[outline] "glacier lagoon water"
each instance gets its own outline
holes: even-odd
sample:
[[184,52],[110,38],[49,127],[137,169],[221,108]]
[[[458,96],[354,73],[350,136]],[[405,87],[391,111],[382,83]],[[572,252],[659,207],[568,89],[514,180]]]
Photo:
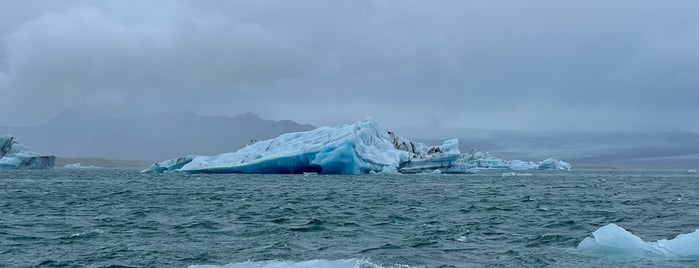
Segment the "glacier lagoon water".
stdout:
[[527,176],[502,176],[502,172],[490,171],[467,175],[369,175],[359,176],[141,174],[133,170],[79,169],[13,170],[0,172],[0,267],[44,266],[49,267],[95,267],[110,266],[133,267],[186,267],[192,265],[227,265],[234,267],[292,266],[299,267],[474,267],[487,266],[524,267],[557,266],[678,267],[699,266],[698,258],[636,257],[625,258],[584,255],[575,246],[597,229],[609,223],[615,223],[647,241],[672,238],[681,233],[690,233],[699,228],[699,176],[682,171],[662,170],[605,170],[533,171]]

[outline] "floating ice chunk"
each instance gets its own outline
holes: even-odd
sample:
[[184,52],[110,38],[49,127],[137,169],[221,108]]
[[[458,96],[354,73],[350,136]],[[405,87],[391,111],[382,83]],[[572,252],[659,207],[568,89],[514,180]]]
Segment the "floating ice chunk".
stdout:
[[477,151],[476,149],[472,149],[469,153],[462,155],[457,162],[459,167],[463,169],[491,169],[514,170],[522,171],[523,170],[567,170],[571,169],[571,165],[569,163],[559,160],[551,158],[538,162],[515,160],[505,160],[492,156],[487,152]]
[[544,160],[539,163],[537,169],[542,170],[570,170],[572,166],[568,163],[557,159],[549,158]]
[[696,174],[697,172],[697,171],[693,169],[689,169],[691,170],[688,170],[688,174]]
[[55,156],[50,156],[42,155],[32,151],[30,147],[16,141],[13,136],[0,136],[0,169],[17,169],[21,168],[36,169],[42,169],[53,168],[55,164]]
[[591,237],[586,238],[578,244],[577,249],[586,254],[609,256],[636,257],[653,256],[678,257],[684,257],[699,258],[699,229],[689,234],[681,234],[670,240],[663,239],[656,242],[646,242],[637,236],[614,224],[608,224],[593,232]]
[[650,245],[631,233],[620,227],[615,224],[608,224],[592,233],[592,237],[588,237],[586,238],[578,244],[577,249],[584,252],[594,252],[614,254],[634,255],[641,254],[652,251]]
[[159,163],[155,163],[146,169],[141,171],[143,173],[167,173],[176,171],[193,160],[195,156],[186,156],[181,158],[167,160]]

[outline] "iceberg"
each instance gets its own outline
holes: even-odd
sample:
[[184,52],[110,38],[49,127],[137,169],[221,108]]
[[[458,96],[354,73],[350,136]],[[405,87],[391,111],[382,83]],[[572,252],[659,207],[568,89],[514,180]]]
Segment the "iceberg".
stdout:
[[514,170],[570,170],[572,166],[568,163],[560,160],[551,158],[538,162],[515,160],[504,160],[492,156],[487,152],[478,151],[474,148],[468,153],[462,156],[459,160],[459,166],[462,168],[473,169],[477,170],[482,169]]
[[[562,161],[550,159],[537,163],[514,160],[508,161],[491,157],[486,153],[479,152],[466,155],[461,155],[458,139],[450,139],[437,146],[428,146],[422,143],[412,141],[385,129],[374,118],[368,118],[353,124],[336,127],[323,127],[308,131],[288,133],[275,138],[253,143],[235,152],[222,154],[215,156],[186,156],[154,164],[141,172],[146,173],[161,173],[178,172],[191,173],[300,174],[308,174],[312,173],[325,174],[414,173],[428,173],[438,171],[444,173],[474,173],[477,169],[498,168],[519,170],[532,169],[570,169],[570,165]],[[485,163],[492,160],[492,165]]]
[[600,228],[592,233],[592,237],[587,237],[577,245],[577,250],[586,254],[608,256],[635,257],[655,256],[699,258],[699,229],[689,234],[681,234],[670,240],[664,239],[654,242],[647,242],[638,237],[615,224],[609,224]]
[[450,164],[459,157],[458,140],[449,140],[440,146],[427,146],[423,144],[412,142],[384,129],[373,119],[369,118],[350,125],[335,128],[323,127],[308,131],[283,134],[279,137],[254,143],[232,153],[226,153],[215,156],[188,156],[156,163],[142,172],[151,173],[164,173],[176,171],[188,173],[260,173],[283,174],[300,174],[313,172],[321,174],[345,174],[396,173],[401,168],[436,168]]
[[13,136],[5,135],[7,136],[0,136],[0,169],[44,169],[53,168],[55,164],[55,156],[42,155],[32,151],[30,147],[16,141]]

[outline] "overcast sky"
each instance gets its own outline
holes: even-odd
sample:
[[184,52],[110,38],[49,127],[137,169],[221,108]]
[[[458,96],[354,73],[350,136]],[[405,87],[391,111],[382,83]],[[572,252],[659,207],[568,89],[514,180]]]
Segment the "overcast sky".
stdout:
[[268,119],[289,119],[321,126],[348,123],[372,115],[388,126],[428,125],[450,127],[550,130],[699,130],[699,0],[572,1],[412,1],[408,0],[340,1],[210,1],[53,1],[0,0],[0,125],[30,125],[45,121],[66,109],[128,116],[189,111],[212,115],[234,115],[251,110]]

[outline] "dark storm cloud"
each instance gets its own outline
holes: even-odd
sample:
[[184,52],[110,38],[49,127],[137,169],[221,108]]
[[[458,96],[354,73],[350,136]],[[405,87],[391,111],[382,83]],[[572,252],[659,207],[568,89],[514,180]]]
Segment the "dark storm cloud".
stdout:
[[335,124],[373,115],[388,125],[435,124],[465,127],[538,129],[643,129],[680,128],[698,131],[699,93],[699,1],[423,1],[105,1],[3,2],[0,6],[0,33],[3,47],[0,54],[0,94],[8,99],[0,108],[0,123],[15,124],[40,122],[66,108],[115,114],[138,114],[188,110],[208,114],[234,114],[250,110],[271,118],[286,118],[318,124]]

